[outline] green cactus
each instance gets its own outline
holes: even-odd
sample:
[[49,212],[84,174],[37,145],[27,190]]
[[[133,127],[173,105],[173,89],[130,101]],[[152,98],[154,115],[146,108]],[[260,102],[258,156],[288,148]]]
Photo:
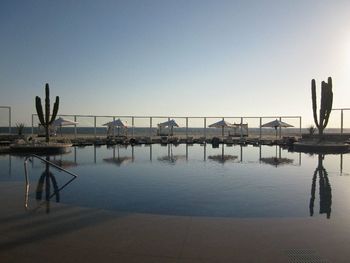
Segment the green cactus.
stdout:
[[56,96],[55,104],[54,102],[53,112],[50,119],[50,103],[49,92],[50,92],[48,83],[46,83],[45,88],[45,95],[46,93],[45,100],[45,116],[44,114],[42,106],[40,97],[36,96],[36,109],[40,123],[45,129],[46,138],[46,142],[49,142],[50,137],[49,136],[49,128],[52,123],[55,119],[56,118],[59,106],[59,98],[60,97]]
[[323,132],[328,123],[328,122],[332,108],[333,97],[332,86],[332,79],[330,76],[328,79],[328,83],[324,81],[322,81],[321,86],[321,101],[319,117],[319,122],[318,119],[317,112],[316,91],[316,83],[314,79],[312,79],[311,87],[312,95],[312,103],[314,120],[317,128],[318,128],[319,134],[321,137],[323,134]]

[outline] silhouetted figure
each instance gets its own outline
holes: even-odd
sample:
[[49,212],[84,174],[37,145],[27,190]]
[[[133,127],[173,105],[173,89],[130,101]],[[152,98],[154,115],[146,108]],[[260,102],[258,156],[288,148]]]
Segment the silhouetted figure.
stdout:
[[[45,163],[45,171],[44,171],[39,179],[36,191],[36,200],[42,200],[43,198],[43,193],[45,189],[46,212],[47,213],[51,212],[50,211],[50,198],[54,195],[56,198],[56,202],[59,202],[60,200],[59,190],[57,182],[53,174],[50,170],[50,165],[47,163]],[[51,192],[51,182],[54,190],[54,192],[52,195]],[[50,161],[50,157],[46,157],[46,161]]]
[[313,177],[312,181],[311,194],[309,209],[310,213],[310,216],[313,216],[314,212],[314,205],[316,186],[317,175],[319,175],[319,186],[320,204],[320,208],[319,213],[322,214],[326,214],[328,219],[329,219],[331,214],[332,196],[332,191],[330,183],[328,178],[328,174],[326,170],[323,166],[323,163],[324,155],[320,154],[318,156],[318,166],[315,171]]

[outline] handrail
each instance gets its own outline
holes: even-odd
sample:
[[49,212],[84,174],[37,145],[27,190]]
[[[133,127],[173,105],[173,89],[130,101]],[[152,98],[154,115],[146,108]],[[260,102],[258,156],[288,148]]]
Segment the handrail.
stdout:
[[[32,157],[36,158],[42,161],[43,162],[48,164],[54,167],[59,170],[69,174],[73,176],[74,177],[70,180],[59,189],[58,191],[62,190],[65,187],[72,181],[79,176],[75,174],[43,158],[37,155],[33,154],[30,155],[26,156],[24,159],[25,180],[26,181],[25,190],[25,207],[27,210],[28,206],[28,202],[29,188],[30,184],[29,183],[29,179],[27,165],[28,159]],[[51,195],[50,198],[55,195],[55,193]]]
[[[49,161],[37,155],[33,154],[26,156],[24,160],[25,170],[26,171],[27,171],[27,162],[30,157],[34,157],[44,162],[49,164],[57,169],[67,173],[75,177],[77,177],[79,176],[75,174],[57,165],[56,164]],[[27,179],[26,177],[26,182],[28,182]],[[27,175],[27,172],[25,172],[26,173]]]

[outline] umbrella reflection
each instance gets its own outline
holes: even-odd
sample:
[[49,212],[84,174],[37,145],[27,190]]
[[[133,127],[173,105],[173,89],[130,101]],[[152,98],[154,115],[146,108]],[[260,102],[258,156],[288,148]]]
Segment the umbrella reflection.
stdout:
[[222,152],[221,154],[213,155],[208,156],[208,159],[219,162],[220,163],[224,164],[225,162],[232,161],[236,160],[238,157],[239,156],[232,155],[228,155],[224,153],[224,146],[222,143]]
[[173,145],[169,144],[168,147],[168,154],[164,156],[157,158],[158,161],[165,162],[172,164],[174,164],[179,160],[186,160],[186,156],[188,155],[174,155],[173,152]]
[[[113,157],[107,158],[105,158],[102,160],[108,163],[116,164],[118,166],[122,166],[120,165],[128,163],[132,161],[133,161],[133,146],[132,149],[132,157],[126,156],[120,156],[119,145],[116,147],[113,147]],[[117,147],[117,155],[116,153],[116,149]],[[124,148],[126,148],[125,146]]]
[[[260,158],[260,161],[266,164],[268,164],[276,167],[280,165],[284,165],[293,164],[294,160],[292,159],[286,158],[282,158],[281,155],[281,147],[276,145],[276,152],[275,157],[268,157]],[[277,147],[279,147],[279,156],[277,153]]]
[[319,213],[322,214],[326,214],[328,219],[329,219],[331,214],[332,196],[332,191],[330,183],[328,178],[328,174],[326,170],[323,166],[323,163],[324,155],[320,154],[318,156],[318,165],[316,169],[315,170],[312,181],[311,192],[310,204],[309,205],[310,216],[313,216],[314,212],[314,204],[315,198],[316,186],[317,174],[319,177],[319,191],[320,201],[319,199],[320,204]]

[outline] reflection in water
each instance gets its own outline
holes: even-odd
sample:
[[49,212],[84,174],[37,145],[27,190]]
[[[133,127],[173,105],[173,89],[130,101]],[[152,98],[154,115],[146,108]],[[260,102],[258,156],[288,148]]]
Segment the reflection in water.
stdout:
[[[118,144],[115,148],[114,146],[113,149],[113,157],[109,158],[105,158],[102,160],[108,163],[113,163],[117,165],[118,166],[122,165],[123,163],[127,163],[131,161],[134,161],[134,148],[132,145],[132,157],[124,156],[120,156],[120,148]],[[117,148],[117,156],[116,153],[116,149]],[[125,146],[124,148],[126,148]]]
[[[261,155],[261,146],[260,149],[260,161],[264,163],[272,165],[276,167],[280,165],[289,164],[293,164],[293,159],[286,158],[282,158],[281,155],[281,148],[282,147],[276,145],[276,150],[275,157],[270,157],[262,158]],[[278,146],[279,148],[279,154],[277,154],[277,152]]]
[[187,160],[188,149],[186,147],[186,155],[174,155],[173,152],[173,146],[172,144],[168,144],[168,154],[164,156],[157,158],[157,160],[163,162],[167,162],[171,164],[175,164],[178,160]]
[[223,164],[228,161],[233,161],[237,159],[238,157],[239,156],[231,155],[225,155],[224,150],[224,144],[222,144],[222,153],[217,155],[212,155],[208,156],[208,159],[216,161]]
[[[45,170],[40,177],[38,183],[36,191],[36,200],[41,201],[43,198],[43,193],[45,189],[45,194],[46,212],[49,213],[50,209],[50,204],[51,188],[51,184],[52,182],[54,196],[56,197],[56,202],[60,202],[60,197],[58,189],[58,185],[56,180],[53,174],[50,170],[50,168],[49,163],[45,163]],[[50,162],[50,157],[46,157],[46,161]]]
[[328,219],[329,219],[331,214],[332,196],[332,191],[330,183],[328,178],[328,174],[326,170],[323,166],[323,163],[324,155],[320,154],[318,156],[318,165],[316,169],[315,170],[312,181],[311,194],[309,209],[310,211],[310,216],[313,216],[314,212],[314,205],[316,186],[317,175],[319,175],[319,188],[320,204],[320,208],[319,213],[322,214],[326,214]]
[[[39,209],[44,203],[46,206],[46,213],[50,213],[50,200],[55,197],[56,202],[60,202],[60,191],[68,185],[74,180],[76,179],[76,175],[63,169],[65,162],[64,160],[61,165],[50,161],[50,157],[48,155],[45,160],[37,156],[34,156],[44,161],[46,160],[45,165],[45,170],[41,175],[39,179],[35,193],[36,199],[38,201],[45,201],[39,204],[34,210]],[[54,175],[50,170],[50,165],[52,165],[58,169],[66,172],[72,175],[73,177],[63,185],[59,188],[57,181]],[[29,207],[29,191],[30,186],[28,177],[27,167],[25,163],[25,176],[26,180],[25,193],[25,207],[28,211]],[[53,186],[53,193],[51,190]],[[45,194],[45,197],[42,196]]]

